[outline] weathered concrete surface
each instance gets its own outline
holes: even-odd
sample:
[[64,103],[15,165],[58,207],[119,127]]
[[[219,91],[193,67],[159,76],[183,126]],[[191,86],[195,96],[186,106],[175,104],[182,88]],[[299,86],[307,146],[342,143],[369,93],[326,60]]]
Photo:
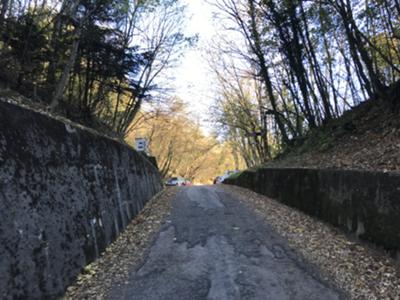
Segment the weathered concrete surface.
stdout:
[[0,102],[0,299],[23,299],[48,298],[60,294],[84,265],[96,258],[99,254],[118,234],[151,197],[162,188],[158,170],[149,162],[130,148],[117,142],[71,124],[66,124],[49,117],[8,103]]
[[375,172],[340,170],[296,169],[280,169],[266,168],[255,171],[245,171],[237,179],[228,179],[224,183],[245,187],[269,197],[277,199],[290,206],[295,207],[311,215],[326,221],[347,231],[352,232],[361,238],[377,244],[394,253],[400,251],[400,174],[392,172],[387,173]]
[[217,300],[234,299],[319,299],[327,300],[344,298],[341,293],[329,287],[320,278],[316,270],[300,260],[287,246],[285,241],[273,231],[271,227],[245,206],[218,187],[189,187],[181,190],[174,202],[170,220],[163,228],[150,250],[142,266],[136,270],[132,270],[130,278],[123,287],[115,286],[108,295],[109,299],[164,300],[179,299],[213,299]]

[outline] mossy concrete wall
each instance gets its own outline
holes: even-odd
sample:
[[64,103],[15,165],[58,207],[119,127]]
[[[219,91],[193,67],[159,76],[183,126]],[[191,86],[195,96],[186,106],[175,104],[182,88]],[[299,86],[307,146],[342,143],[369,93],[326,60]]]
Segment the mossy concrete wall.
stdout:
[[223,183],[238,185],[278,200],[288,205],[296,208],[310,215],[315,216],[347,231],[354,233],[361,238],[367,240],[395,253],[400,251],[400,173],[392,173],[340,170],[296,169],[284,169],[263,168],[255,171],[245,171],[237,179],[228,179]]
[[151,197],[162,189],[161,179],[158,170],[149,161],[129,147],[91,131],[18,106],[0,101],[0,299],[26,299],[53,298],[60,295],[87,263],[93,261],[143,207]]

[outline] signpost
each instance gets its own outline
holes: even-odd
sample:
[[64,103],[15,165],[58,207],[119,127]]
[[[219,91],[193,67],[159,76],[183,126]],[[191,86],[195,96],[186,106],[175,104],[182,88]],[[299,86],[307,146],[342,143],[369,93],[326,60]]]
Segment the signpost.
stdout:
[[135,141],[135,147],[136,151],[141,152],[143,152],[147,154],[149,153],[148,140],[144,138],[136,138]]

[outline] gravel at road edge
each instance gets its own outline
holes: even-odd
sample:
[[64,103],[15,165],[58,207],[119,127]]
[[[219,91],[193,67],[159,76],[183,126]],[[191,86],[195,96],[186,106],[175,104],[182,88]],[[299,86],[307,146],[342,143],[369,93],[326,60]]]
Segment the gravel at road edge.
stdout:
[[119,236],[104,252],[99,259],[85,267],[84,271],[80,274],[72,285],[68,288],[66,293],[61,299],[67,300],[78,299],[104,299],[111,286],[122,285],[129,275],[129,271],[140,264],[145,255],[147,249],[155,238],[161,227],[169,215],[172,202],[178,192],[178,188],[168,188],[157,195],[147,203],[144,209],[133,220]]
[[246,189],[233,186],[222,187],[234,197],[249,206],[266,220],[280,234],[286,238],[290,247],[311,263],[317,266],[328,279],[333,280],[335,285],[343,290],[353,299],[400,299],[400,280],[399,267],[393,259],[367,246],[350,239],[343,233],[328,224],[311,217],[293,208]]

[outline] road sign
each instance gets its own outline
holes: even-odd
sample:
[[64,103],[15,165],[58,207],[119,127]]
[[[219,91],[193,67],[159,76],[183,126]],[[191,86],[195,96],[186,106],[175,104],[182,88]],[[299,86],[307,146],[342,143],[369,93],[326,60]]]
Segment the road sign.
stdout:
[[136,137],[135,142],[136,147],[135,147],[138,152],[143,152],[148,153],[148,140],[144,138],[137,138]]

